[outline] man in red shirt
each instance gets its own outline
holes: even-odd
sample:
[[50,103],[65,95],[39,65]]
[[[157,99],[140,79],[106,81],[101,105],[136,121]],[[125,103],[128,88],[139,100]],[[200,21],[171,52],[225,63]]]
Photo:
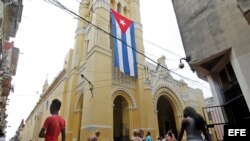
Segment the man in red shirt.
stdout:
[[65,141],[66,136],[65,131],[65,127],[66,127],[64,118],[60,116],[59,116],[58,112],[59,112],[61,106],[61,102],[57,99],[54,99],[51,104],[50,106],[50,110],[51,116],[47,117],[43,125],[43,126],[40,131],[39,136],[41,138],[45,138],[45,141],[58,141],[58,137],[61,132],[62,137],[62,141]]

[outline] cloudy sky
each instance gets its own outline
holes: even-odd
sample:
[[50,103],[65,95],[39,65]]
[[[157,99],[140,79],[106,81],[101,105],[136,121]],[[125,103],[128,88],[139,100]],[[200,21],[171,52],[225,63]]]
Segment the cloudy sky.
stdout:
[[[63,67],[64,58],[69,49],[74,47],[74,32],[76,28],[76,24],[77,20],[73,17],[60,9],[42,0],[24,0],[23,3],[24,7],[22,16],[22,20],[17,34],[13,41],[15,41],[15,46],[19,48],[21,53],[19,58],[16,77],[15,75],[12,82],[15,88],[15,92],[10,94],[9,99],[9,104],[7,107],[8,123],[6,139],[9,140],[15,133],[22,119],[26,119],[36,104],[40,96],[44,82],[48,78],[49,83],[51,83]],[[188,80],[184,80],[192,87],[202,89],[205,97],[211,96],[209,86],[206,82],[199,80],[195,74],[191,72],[187,65],[183,70],[177,69],[179,64],[179,59],[185,56],[172,5],[172,1],[168,0],[155,0],[154,2],[147,0],[141,0],[141,18],[143,26],[144,47],[147,54],[146,55],[155,60],[165,54],[167,64],[169,69],[174,69],[175,72],[199,82],[200,83]],[[78,0],[58,0],[72,9],[76,9],[78,4]]]

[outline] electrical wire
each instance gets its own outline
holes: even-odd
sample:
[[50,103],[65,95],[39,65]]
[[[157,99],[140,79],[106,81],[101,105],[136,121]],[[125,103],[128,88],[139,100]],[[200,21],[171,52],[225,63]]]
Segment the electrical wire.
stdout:
[[[148,43],[152,45],[168,52],[176,56],[181,57],[182,57],[182,56],[175,53],[171,51],[164,48],[165,47],[160,47],[162,46],[155,44],[157,43],[153,43],[153,42],[141,37],[142,36],[140,36],[136,34],[135,36],[138,38],[143,40]],[[118,27],[118,26],[111,23],[105,18],[100,15],[101,14],[96,13],[94,14],[101,18],[108,23],[103,23],[103,22],[98,20],[97,18],[96,20],[97,22],[107,26],[110,27],[110,25],[113,27]],[[147,53],[146,52],[144,53],[157,58],[160,56],[151,55],[153,54]],[[179,61],[179,59],[167,59],[166,57],[166,60],[173,61]],[[143,51],[141,50],[137,49],[140,51]]]
[[[153,43],[153,42],[141,37],[142,36],[136,35],[134,35],[138,38],[139,38],[152,45],[166,51],[174,55],[182,58],[184,56],[182,56],[171,51],[166,49],[166,48],[163,47],[155,43]],[[107,21],[107,24],[103,23],[99,21],[99,22],[108,26],[110,26],[110,24],[111,24],[112,27],[116,26],[117,27],[116,25],[112,24],[112,23],[109,23],[109,21],[99,14],[97,13],[94,14],[98,16],[101,18],[106,21]],[[168,60],[175,60],[173,59],[165,59]]]
[[126,44],[125,42],[108,32],[96,25],[84,18],[67,8],[59,2],[56,0],[50,0],[46,1],[48,2],[67,12],[72,15],[86,22],[96,28],[102,31],[106,34],[120,41],[128,47],[135,51],[139,54],[143,56],[154,63],[160,66],[168,71],[169,71],[178,76],[184,78],[182,79],[186,79],[194,82],[201,83],[197,81],[181,75],[175,72],[170,70],[166,67],[158,63],[152,59],[141,52],[137,50],[136,49],[131,47],[131,46]]

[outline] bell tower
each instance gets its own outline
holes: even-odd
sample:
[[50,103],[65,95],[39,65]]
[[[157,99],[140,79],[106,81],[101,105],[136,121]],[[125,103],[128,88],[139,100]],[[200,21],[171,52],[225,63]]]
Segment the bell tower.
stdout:
[[[137,53],[137,61],[138,75],[134,77],[126,75],[118,70],[114,65],[114,47],[112,31],[111,13],[112,15],[111,9],[134,22],[134,26],[136,49],[142,53],[144,53],[142,34],[142,28],[140,16],[140,5],[139,0],[81,0],[79,7],[79,15],[86,20],[78,19],[75,40],[71,69],[77,71],[75,77],[71,77],[68,82],[72,88],[71,89],[77,88],[75,96],[71,96],[71,100],[66,100],[73,107],[78,107],[81,105],[77,110],[69,110],[71,114],[67,122],[73,123],[69,128],[68,132],[69,132],[67,139],[78,140],[85,140],[89,137],[93,136],[95,131],[99,130],[101,133],[100,139],[108,141],[119,138],[126,140],[132,137],[132,133],[133,129],[137,128],[147,127],[147,119],[141,120],[145,115],[144,109],[139,107],[143,107],[143,101],[145,101],[144,82],[143,67],[145,60],[144,56]],[[73,119],[79,119],[79,115],[76,111],[81,112],[80,122]],[[80,77],[82,73],[85,78]],[[93,86],[93,89],[91,88],[90,81]]]

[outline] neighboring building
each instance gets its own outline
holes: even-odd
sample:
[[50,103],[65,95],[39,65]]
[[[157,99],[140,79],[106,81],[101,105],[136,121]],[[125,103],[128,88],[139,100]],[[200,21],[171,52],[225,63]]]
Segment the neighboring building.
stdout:
[[14,92],[14,88],[11,84],[12,75],[13,77],[16,73],[17,63],[18,63],[19,49],[15,47],[14,48],[14,43],[9,41],[10,37],[15,37],[18,29],[18,26],[21,21],[22,10],[23,6],[22,4],[22,0],[0,0],[0,132],[4,132],[5,128],[7,127],[7,123],[6,118],[7,118],[6,107],[8,100],[8,98],[10,91]]
[[205,105],[206,107],[210,107],[215,106],[215,105],[213,97],[209,97],[205,99]]
[[[154,141],[159,136],[163,136],[170,128],[176,135],[180,128],[184,108],[189,105],[194,107],[198,112],[202,114],[202,107],[204,107],[204,98],[201,90],[188,87],[186,83],[182,80],[179,81],[174,79],[166,68],[164,55],[158,59],[158,65],[154,65],[145,61],[145,56],[137,55],[138,65],[138,77],[131,77],[120,72],[113,64],[113,38],[109,35],[97,28],[85,22],[79,20],[76,32],[74,49],[70,49],[64,60],[64,66],[62,70],[49,86],[47,79],[43,88],[43,93],[36,105],[28,117],[25,122],[25,127],[22,133],[22,141],[37,141],[39,132],[46,117],[50,115],[49,108],[52,100],[55,98],[62,100],[62,105],[60,113],[66,120],[66,140],[71,141],[85,140],[93,134],[96,129],[101,132],[100,140],[107,141],[123,139],[121,140],[126,141],[131,138],[133,129],[143,129],[145,132],[150,131]],[[137,50],[144,51],[142,32],[142,27],[140,17],[140,7],[139,0],[113,0],[109,1],[99,0],[83,0],[80,5],[79,13],[84,18],[108,32],[111,30],[110,17],[110,8],[117,10],[123,15],[131,19],[135,22],[135,37]]]
[[250,0],[227,0],[223,1],[213,0],[190,0],[186,1],[180,0],[173,0],[173,4],[175,11],[182,39],[187,58],[186,58],[192,70],[196,71],[199,78],[209,82],[212,92],[215,105],[218,105],[221,110],[225,111],[222,117],[226,121],[219,124],[238,124],[242,122],[248,122],[250,119],[250,74],[249,76],[250,67],[249,63],[250,57],[250,24]]

